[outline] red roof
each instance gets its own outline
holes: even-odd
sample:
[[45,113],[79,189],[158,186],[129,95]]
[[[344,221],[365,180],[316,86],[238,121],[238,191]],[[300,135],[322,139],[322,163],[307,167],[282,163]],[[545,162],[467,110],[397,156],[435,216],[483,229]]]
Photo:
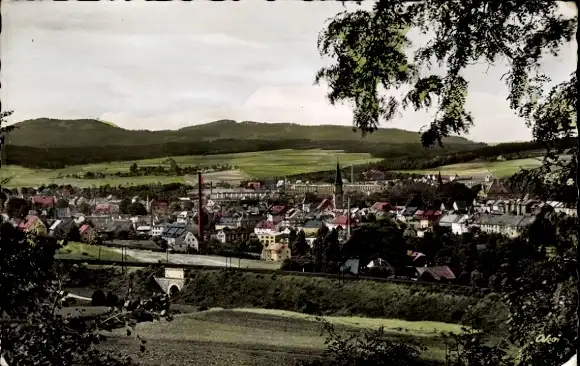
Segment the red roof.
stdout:
[[89,229],[89,225],[85,224],[86,225],[82,225],[79,230],[80,234],[82,234]]
[[409,250],[408,253],[408,254],[413,260],[414,261],[421,257],[426,256],[423,253]]
[[438,210],[430,210],[424,211],[420,210],[416,212],[415,215],[423,219],[436,219],[443,214],[442,213],[442,212]]
[[283,212],[286,208],[286,206],[282,205],[276,205],[271,207],[270,212],[271,214],[276,215],[283,213]]
[[36,196],[32,197],[32,203],[34,204],[38,204],[43,206],[47,206],[54,205],[56,202],[56,198],[54,197],[48,196]]
[[33,215],[28,215],[24,220],[20,221],[20,222],[17,227],[20,229],[24,230],[28,230],[37,219],[38,221],[38,217]]
[[317,209],[319,210],[333,206],[333,205],[332,201],[328,199],[324,199],[318,206]]
[[344,226],[348,224],[348,217],[345,215],[339,215],[341,216],[337,216],[331,223],[334,225],[337,225]]
[[373,206],[374,209],[381,211],[386,211],[389,207],[390,209],[390,204],[387,202],[376,202]]
[[266,220],[262,220],[264,221],[260,221],[256,226],[257,229],[266,229],[275,230],[276,227],[274,223],[270,221]]
[[456,278],[454,274],[449,267],[445,266],[438,266],[434,267],[416,267],[420,277],[421,276],[426,272],[430,274],[435,280],[439,280],[442,278],[452,280]]
[[96,204],[95,209],[96,212],[107,212],[107,213],[112,211],[116,205],[114,205],[110,203],[99,203],[101,204]]

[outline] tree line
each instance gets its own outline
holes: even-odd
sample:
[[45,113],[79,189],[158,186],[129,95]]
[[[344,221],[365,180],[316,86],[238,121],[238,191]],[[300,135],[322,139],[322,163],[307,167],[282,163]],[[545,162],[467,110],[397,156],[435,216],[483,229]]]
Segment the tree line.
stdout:
[[478,144],[449,144],[444,147],[432,147],[418,150],[416,144],[405,143],[390,145],[360,141],[344,141],[281,140],[277,141],[259,140],[252,140],[252,144],[248,144],[246,140],[224,139],[209,142],[185,143],[169,143],[154,145],[85,147],[65,148],[49,148],[45,149],[11,145],[4,145],[5,163],[11,165],[18,165],[30,168],[45,169],[61,169],[69,166],[116,161],[124,161],[159,158],[168,156],[207,155],[288,149],[302,150],[315,149],[340,150],[351,153],[368,153],[377,158],[386,159],[382,162],[369,164],[369,167],[385,170],[420,169],[433,168],[441,165],[465,162],[480,158],[490,159],[500,155],[509,160],[528,156],[530,151],[542,150],[543,146],[537,142],[509,143],[483,147]]
[[[357,181],[366,180],[364,173],[372,169],[383,172],[387,179],[400,179],[418,175],[395,171],[406,170],[414,170],[433,169],[441,166],[469,162],[476,160],[492,161],[521,159],[542,156],[546,146],[537,142],[523,142],[519,143],[505,143],[464,151],[460,151],[441,154],[441,151],[428,149],[415,149],[407,154],[394,156],[390,154],[370,153],[384,159],[377,162],[353,166],[353,172]],[[291,179],[299,179],[303,181],[334,183],[335,177],[335,170],[304,173],[288,176]],[[576,142],[572,139],[559,140],[560,146],[573,146]],[[351,167],[342,169],[343,177],[350,180]]]
[[59,175],[58,178],[87,179],[101,179],[109,176],[116,177],[128,177],[151,176],[171,176],[192,175],[210,168],[213,171],[224,171],[237,168],[226,164],[214,164],[210,166],[204,167],[197,165],[181,166],[177,164],[173,158],[168,158],[165,162],[169,167],[162,165],[153,166],[151,165],[139,166],[136,162],[130,165],[128,172],[120,172],[122,171],[102,173],[104,172],[85,171],[83,174],[75,173],[63,175]]

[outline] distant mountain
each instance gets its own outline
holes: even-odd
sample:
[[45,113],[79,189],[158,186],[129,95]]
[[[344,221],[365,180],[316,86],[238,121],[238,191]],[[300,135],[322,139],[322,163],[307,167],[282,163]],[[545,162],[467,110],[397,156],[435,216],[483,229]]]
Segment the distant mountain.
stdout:
[[[420,144],[420,133],[390,128],[382,128],[363,138],[359,132],[353,132],[351,127],[330,125],[316,126],[308,126],[286,123],[237,122],[230,120],[224,120],[172,130],[153,131],[143,130],[129,130],[121,128],[112,123],[92,119],[72,120],[64,120],[42,118],[15,123],[17,129],[9,134],[7,140],[12,145],[46,148],[66,147],[155,145],[169,143],[207,142],[226,139],[247,140],[268,140],[273,141],[302,139],[317,141],[356,141],[386,144]],[[461,137],[444,138],[444,143],[456,145],[474,145],[485,146]]]

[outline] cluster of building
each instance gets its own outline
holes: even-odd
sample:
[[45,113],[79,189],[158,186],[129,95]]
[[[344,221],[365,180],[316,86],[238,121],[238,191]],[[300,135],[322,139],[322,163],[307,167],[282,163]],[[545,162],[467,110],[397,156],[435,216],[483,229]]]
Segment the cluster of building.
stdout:
[[[266,260],[282,261],[291,255],[288,239],[292,230],[304,232],[307,242],[312,245],[320,228],[338,229],[341,243],[346,241],[352,230],[382,217],[388,217],[406,224],[405,235],[420,237],[437,226],[449,227],[453,233],[460,235],[476,227],[483,232],[504,234],[509,237],[516,237],[535,220],[535,216],[546,205],[553,207],[555,211],[570,215],[576,215],[576,209],[557,202],[543,202],[527,198],[514,198],[510,191],[501,182],[494,180],[485,185],[482,194],[473,202],[454,202],[449,208],[443,205],[436,210],[424,210],[418,207],[392,205],[388,202],[377,202],[367,207],[350,207],[347,194],[354,185],[346,185],[337,162],[335,185],[331,185],[330,196],[317,203],[309,202],[304,198],[294,205],[269,205],[266,201],[271,191],[252,188],[204,193],[200,210],[197,197],[182,197],[176,202],[183,207],[171,213],[170,207],[176,207],[175,202],[133,198],[133,202],[141,202],[147,209],[147,215],[135,217],[119,214],[120,198],[111,197],[91,200],[81,197],[68,198],[69,207],[55,209],[53,217],[47,217],[46,212],[56,204],[57,196],[38,196],[27,197],[36,208],[24,220],[11,220],[20,229],[40,235],[51,235],[70,224],[78,228],[82,240],[91,244],[98,238],[114,240],[114,233],[122,229],[144,240],[161,237],[174,251],[183,252],[199,250],[201,243],[216,240],[222,243],[232,243],[237,241],[258,240],[263,246],[262,258]],[[84,204],[90,206],[90,214],[81,214],[79,208]],[[383,183],[361,184],[363,192],[368,187],[381,186]],[[200,212],[202,216],[202,229],[198,225]],[[253,200],[254,204],[244,204],[249,200]],[[448,181],[458,178],[445,177]],[[189,210],[184,208],[189,201]],[[425,177],[426,181],[435,177]]]

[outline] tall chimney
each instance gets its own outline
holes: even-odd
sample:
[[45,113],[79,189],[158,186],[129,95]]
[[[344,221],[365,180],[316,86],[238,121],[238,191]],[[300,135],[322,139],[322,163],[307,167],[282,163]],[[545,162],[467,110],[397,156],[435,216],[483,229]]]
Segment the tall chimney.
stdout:
[[350,202],[350,197],[348,197],[347,202],[347,240],[349,240],[351,235],[351,221]]
[[202,243],[203,241],[203,237],[202,216],[202,207],[203,203],[202,196],[203,189],[202,174],[201,172],[198,172],[198,233],[199,239]]
[[354,184],[354,165],[351,165],[351,184]]

